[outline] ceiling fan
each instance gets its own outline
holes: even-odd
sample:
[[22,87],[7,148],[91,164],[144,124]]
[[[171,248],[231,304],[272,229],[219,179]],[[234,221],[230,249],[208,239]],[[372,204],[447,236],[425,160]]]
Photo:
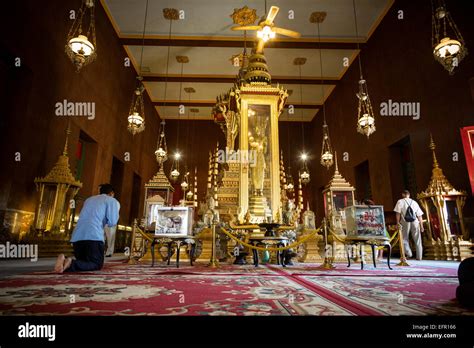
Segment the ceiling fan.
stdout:
[[302,35],[299,33],[291,30],[280,28],[275,26],[273,22],[275,18],[279,11],[279,7],[275,6],[271,6],[271,7],[266,18],[264,16],[257,25],[239,26],[235,26],[230,29],[235,30],[257,30],[258,45],[257,43],[256,53],[261,53],[263,50],[264,44],[271,39],[275,38],[276,34],[278,34],[294,38],[298,38]]

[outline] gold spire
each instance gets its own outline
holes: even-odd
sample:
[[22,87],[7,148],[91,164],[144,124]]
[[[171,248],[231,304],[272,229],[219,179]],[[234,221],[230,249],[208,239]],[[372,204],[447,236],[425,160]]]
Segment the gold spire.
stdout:
[[438,168],[439,166],[436,156],[435,149],[436,149],[436,145],[435,144],[431,132],[430,135],[430,143],[429,147],[432,151],[433,161],[433,166],[434,168]]
[[68,155],[68,140],[70,133],[71,135],[70,124],[70,120],[68,120],[68,123],[66,131],[66,136],[64,148],[63,153],[63,155],[67,157]]
[[335,151],[335,171],[334,175],[339,174],[338,167],[337,155],[337,151]]

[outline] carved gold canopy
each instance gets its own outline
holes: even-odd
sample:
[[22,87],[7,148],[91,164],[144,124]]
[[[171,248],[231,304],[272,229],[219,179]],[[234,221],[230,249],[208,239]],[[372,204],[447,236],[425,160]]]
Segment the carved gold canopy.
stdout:
[[70,169],[68,153],[68,139],[70,132],[69,126],[68,126],[65,144],[64,146],[63,153],[59,157],[55,165],[49,173],[44,177],[38,177],[33,181],[37,184],[66,184],[78,188],[78,189],[82,187],[82,183],[75,179]]
[[455,189],[444,175],[443,172],[438,163],[435,150],[436,146],[431,135],[429,148],[432,150],[433,162],[433,166],[431,179],[429,184],[426,190],[418,194],[418,199],[422,199],[435,196],[467,196],[467,193],[464,191],[459,191]]
[[174,189],[165,174],[161,165],[159,170],[148,183],[145,184],[145,188],[155,188],[168,189],[172,192],[174,192]]
[[324,192],[331,190],[332,191],[336,191],[340,190],[345,191],[355,191],[354,187],[341,175],[338,169],[337,154],[336,152],[335,157],[335,170],[332,178],[331,179],[325,187]]

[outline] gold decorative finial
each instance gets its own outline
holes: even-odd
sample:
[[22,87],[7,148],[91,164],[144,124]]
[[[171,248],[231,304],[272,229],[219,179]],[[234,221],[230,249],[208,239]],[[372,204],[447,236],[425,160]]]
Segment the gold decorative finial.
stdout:
[[430,143],[429,147],[432,151],[433,159],[433,166],[434,168],[438,168],[439,166],[436,156],[436,151],[435,153],[436,146],[433,139],[431,132],[430,135]]
[[335,151],[335,175],[336,173],[339,174],[338,167],[337,155],[337,151]]
[[68,120],[68,123],[66,131],[66,136],[65,143],[63,151],[63,155],[67,157],[68,155],[68,140],[70,133],[71,135],[70,124],[70,120]]

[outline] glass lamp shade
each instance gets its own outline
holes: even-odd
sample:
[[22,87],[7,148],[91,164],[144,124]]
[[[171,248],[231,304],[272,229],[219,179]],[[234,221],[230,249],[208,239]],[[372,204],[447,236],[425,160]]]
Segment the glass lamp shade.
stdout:
[[365,128],[365,127],[369,127],[373,126],[375,122],[373,117],[367,114],[364,114],[359,120],[358,122],[360,127]]
[[305,169],[300,175],[301,180],[302,184],[306,184],[310,182],[310,176],[309,171],[308,173]]
[[331,152],[327,151],[325,151],[321,156],[321,163],[322,165],[327,167],[328,169],[333,163],[333,155]]
[[466,54],[466,49],[463,44],[459,41],[448,37],[445,37],[436,45],[433,51],[433,54],[436,60],[451,74],[455,71],[454,70],[459,64]]
[[375,121],[374,117],[366,113],[363,116],[358,119],[358,126],[357,130],[358,132],[363,134],[369,136],[375,132]]
[[453,56],[457,54],[461,49],[462,45],[459,41],[451,39],[448,37],[444,37],[440,42],[434,49],[434,55],[441,58],[445,58],[449,56]]
[[262,30],[257,31],[257,37],[261,39],[265,42],[266,42],[270,39],[276,38],[275,37],[275,32],[273,32],[270,26],[264,26]]
[[158,163],[162,164],[167,158],[167,152],[161,147],[159,147],[155,152],[156,158],[158,162]]
[[135,134],[141,132],[144,128],[144,120],[142,116],[137,112],[136,111],[129,115],[128,118],[128,130],[133,134]]
[[188,186],[189,186],[187,182],[183,181],[181,184],[181,188],[184,190],[187,190]]
[[290,181],[287,185],[287,189],[290,193],[291,192],[294,190],[294,184],[291,182]]
[[187,192],[186,196],[188,201],[192,200],[194,196],[194,194],[191,190]]
[[76,53],[75,54],[87,57],[94,53],[95,48],[94,45],[90,42],[86,36],[82,35],[78,35],[78,36],[71,39],[70,39],[68,44],[72,52]]
[[170,174],[170,177],[173,182],[175,182],[178,178],[180,174],[180,173],[177,169],[173,169]]

